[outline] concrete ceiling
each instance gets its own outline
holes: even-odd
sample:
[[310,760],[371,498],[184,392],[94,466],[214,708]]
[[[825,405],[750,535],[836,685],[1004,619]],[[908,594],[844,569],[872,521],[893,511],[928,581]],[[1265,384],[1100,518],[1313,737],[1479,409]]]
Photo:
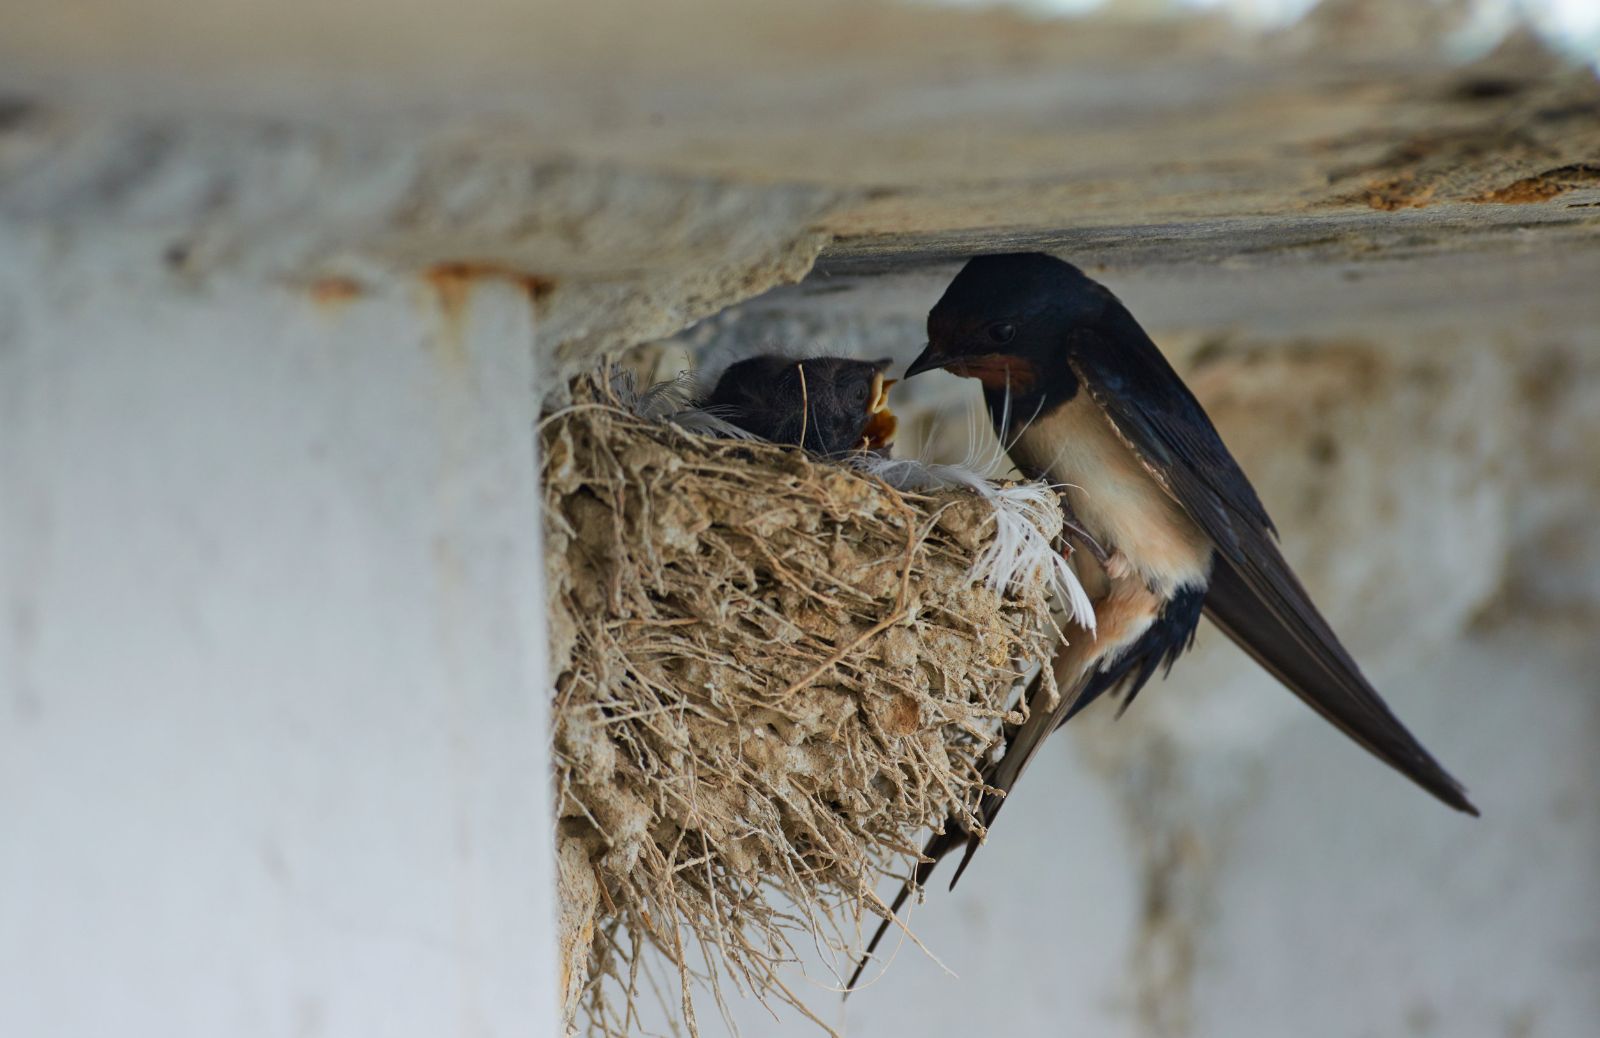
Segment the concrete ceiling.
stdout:
[[1343,0],[1327,3],[1297,28],[1258,38],[1216,19],[1130,18],[1037,21],[1010,14],[880,3],[760,4],[715,0],[666,5],[473,0],[465,6],[154,1],[133,14],[112,3],[14,2],[0,51],[7,114],[0,125],[0,215],[25,228],[95,225],[161,230],[182,253],[187,276],[255,275],[313,287],[338,277],[358,286],[409,275],[509,278],[534,287],[545,342],[566,370],[599,352],[658,337],[816,268],[829,287],[912,268],[944,269],[971,252],[1018,247],[1054,248],[1097,269],[1226,281],[1289,318],[1318,312],[1251,289],[1302,269],[1395,311],[1407,300],[1443,316],[1499,304],[1496,285],[1549,298],[1567,322],[1594,318],[1584,287],[1600,279],[1600,87],[1590,71],[1565,65],[1520,36],[1470,67],[1452,64],[1440,43],[1452,9]]

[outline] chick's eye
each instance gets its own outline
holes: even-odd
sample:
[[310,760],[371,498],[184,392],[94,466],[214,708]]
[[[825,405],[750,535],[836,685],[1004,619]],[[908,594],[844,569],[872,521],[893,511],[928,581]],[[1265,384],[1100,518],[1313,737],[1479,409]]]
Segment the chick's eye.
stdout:
[[850,398],[853,404],[861,406],[866,406],[869,390],[869,386],[863,382],[857,382],[852,387],[850,391]]
[[1012,323],[1000,322],[987,326],[986,331],[987,337],[995,344],[1007,344],[1015,337],[1016,328]]

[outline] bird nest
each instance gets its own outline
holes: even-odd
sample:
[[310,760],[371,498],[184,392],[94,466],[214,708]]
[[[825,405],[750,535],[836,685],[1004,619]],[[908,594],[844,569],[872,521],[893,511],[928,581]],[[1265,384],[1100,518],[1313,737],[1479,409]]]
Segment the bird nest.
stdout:
[[[1030,661],[1042,660],[1055,636],[1049,566],[1024,567],[997,587],[974,570],[1001,531],[994,500],[958,488],[916,494],[792,448],[709,437],[635,415],[607,384],[587,380],[541,428],[555,694],[553,720],[557,778],[563,979],[569,1028],[581,1019],[593,1035],[633,1033],[641,994],[663,997],[695,1034],[692,991],[704,984],[720,1004],[729,989],[789,1003],[815,1020],[793,988],[796,937],[825,950],[836,987],[867,913],[883,914],[874,881],[915,861],[919,830],[966,816],[984,788],[979,771]],[[1031,506],[1024,518],[1046,545],[1059,531],[1059,509]]]

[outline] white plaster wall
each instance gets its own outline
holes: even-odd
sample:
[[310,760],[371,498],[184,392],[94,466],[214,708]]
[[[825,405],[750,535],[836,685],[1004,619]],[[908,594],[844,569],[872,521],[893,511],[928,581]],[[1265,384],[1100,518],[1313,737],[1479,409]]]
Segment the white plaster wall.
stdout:
[[200,285],[164,261],[160,231],[0,222],[0,1036],[55,1036],[548,1035],[555,1016],[542,610],[532,432],[533,328],[527,300],[508,286],[481,286],[455,315],[417,281],[372,281],[359,298],[318,304],[288,283],[218,274]]

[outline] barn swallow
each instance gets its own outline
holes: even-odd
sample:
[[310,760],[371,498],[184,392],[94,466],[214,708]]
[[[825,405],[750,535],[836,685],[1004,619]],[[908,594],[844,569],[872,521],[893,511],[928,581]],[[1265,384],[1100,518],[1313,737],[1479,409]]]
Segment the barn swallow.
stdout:
[[885,380],[884,373],[893,360],[866,361],[834,357],[792,358],[776,355],[760,355],[734,363],[724,371],[710,395],[699,403],[704,410],[758,437],[776,443],[799,446],[823,456],[839,455],[851,450],[886,449],[896,431],[896,418],[887,407],[887,393],[894,380]]
[[[1037,700],[1025,723],[1005,730],[1005,752],[984,777],[993,790],[974,810],[976,826],[953,819],[931,839],[912,878],[891,906],[891,916],[947,852],[967,844],[953,887],[1014,783],[1051,733],[1100,696],[1121,694],[1123,710],[1158,670],[1167,670],[1191,645],[1202,614],[1321,716],[1450,807],[1477,816],[1461,784],[1445,771],[1390,711],[1319,612],[1276,546],[1276,527],[1199,403],[1129,311],[1109,290],[1059,258],[1028,253],[984,256],[969,261],[928,315],[928,347],[907,369],[906,378],[938,368],[978,380],[1001,442],[1020,473],[1063,487],[1068,526],[1091,537],[1103,551],[1074,553],[1072,562],[1096,603],[1097,632],[1069,632],[1052,665],[1061,695],[1054,705]],[[888,925],[886,919],[866,951],[869,956]]]

